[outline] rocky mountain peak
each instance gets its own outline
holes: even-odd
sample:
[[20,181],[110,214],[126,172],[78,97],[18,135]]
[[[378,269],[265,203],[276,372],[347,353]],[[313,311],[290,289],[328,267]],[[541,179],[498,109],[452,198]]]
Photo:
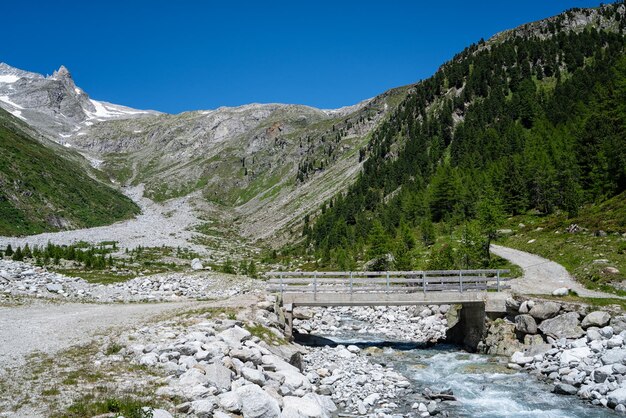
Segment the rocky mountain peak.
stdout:
[[58,79],[70,79],[72,78],[71,74],[67,68],[63,65],[61,65],[58,70],[57,70],[53,73],[52,77]]

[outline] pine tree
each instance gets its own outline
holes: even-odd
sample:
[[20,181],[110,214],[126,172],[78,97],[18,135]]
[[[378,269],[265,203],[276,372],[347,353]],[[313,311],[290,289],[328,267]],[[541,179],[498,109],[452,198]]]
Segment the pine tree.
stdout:
[[478,204],[477,211],[477,218],[482,232],[485,237],[483,253],[486,258],[490,259],[490,252],[489,250],[491,242],[497,237],[497,231],[504,220],[504,214],[503,203],[491,187],[487,187],[483,193],[482,197]]
[[24,259],[24,258],[21,247],[19,245],[12,255],[12,260],[15,261],[23,261]]
[[388,236],[381,223],[377,218],[373,222],[371,230],[368,238],[369,246],[367,255],[370,260],[373,260],[371,267],[373,271],[386,271],[390,266],[390,261],[388,255],[390,251],[390,241]]
[[26,243],[23,250],[22,249],[23,257],[26,258],[32,258],[32,253],[28,243]]
[[14,253],[13,248],[12,250],[11,244],[8,244],[5,251],[5,255],[9,257],[11,257]]
[[436,235],[434,226],[430,219],[424,219],[420,225],[420,229],[422,241],[424,245],[429,247],[435,243]]

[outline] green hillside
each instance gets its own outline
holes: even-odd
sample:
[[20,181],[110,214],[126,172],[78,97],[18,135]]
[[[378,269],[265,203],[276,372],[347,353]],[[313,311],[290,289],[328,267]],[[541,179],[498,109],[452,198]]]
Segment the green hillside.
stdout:
[[129,199],[117,191],[90,177],[85,168],[78,163],[78,156],[55,145],[45,146],[33,137],[34,133],[27,126],[4,110],[0,109],[0,235],[24,235],[70,228],[87,227],[108,224],[131,217],[139,212],[139,208]]
[[[575,219],[582,207],[601,203],[626,190],[626,66],[624,34],[626,20],[615,4],[592,10],[575,9],[553,18],[525,26],[471,46],[444,65],[430,78],[419,83],[384,124],[376,130],[366,152],[367,159],[361,177],[347,192],[324,205],[314,222],[305,222],[304,233],[309,249],[323,264],[341,266],[375,260],[378,268],[412,268],[415,264],[440,267],[478,267],[491,265],[487,247],[506,217],[529,213],[545,216],[560,213]],[[586,28],[571,22],[590,21]]]

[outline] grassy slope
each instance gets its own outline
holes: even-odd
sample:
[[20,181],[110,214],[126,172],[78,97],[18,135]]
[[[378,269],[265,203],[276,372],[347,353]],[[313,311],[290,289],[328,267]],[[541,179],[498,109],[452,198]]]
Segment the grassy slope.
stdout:
[[[626,238],[622,234],[626,233],[626,192],[598,205],[585,207],[575,219],[569,219],[564,215],[537,216],[527,215],[510,218],[507,227],[515,231],[512,235],[501,240],[501,244],[540,255],[558,262],[587,287],[607,291],[613,291],[616,284],[626,280]],[[565,230],[572,224],[576,224],[583,229],[576,233],[569,233]],[[607,272],[607,267],[616,267],[619,271],[618,275]],[[596,231],[605,231],[607,236],[596,236]],[[622,290],[616,293],[626,295],[626,291]],[[522,229],[520,223],[526,225]]]
[[117,191],[89,177],[84,168],[71,159],[60,156],[58,152],[45,146],[30,135],[28,127],[0,108],[0,235],[24,235],[57,230],[57,226],[61,220],[73,227],[87,227],[107,224],[130,217],[139,212],[139,208],[130,200]]

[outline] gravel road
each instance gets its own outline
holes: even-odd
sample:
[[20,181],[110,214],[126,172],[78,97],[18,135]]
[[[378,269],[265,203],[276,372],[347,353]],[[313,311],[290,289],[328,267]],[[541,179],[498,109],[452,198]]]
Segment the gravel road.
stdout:
[[608,297],[615,298],[615,295],[589,290],[575,280],[562,265],[539,256],[519,250],[492,244],[491,248],[491,252],[519,266],[523,269],[524,274],[522,278],[510,282],[513,292],[524,294],[550,294],[556,289],[566,287],[578,293],[578,295],[585,297],[593,297],[604,298]]
[[35,352],[51,354],[72,346],[90,342],[94,334],[116,327],[136,326],[142,322],[162,313],[185,307],[191,307],[199,303],[196,302],[146,304],[107,304],[53,303],[41,301],[35,301],[26,305],[0,308],[0,376],[9,369],[23,365],[27,356]]

